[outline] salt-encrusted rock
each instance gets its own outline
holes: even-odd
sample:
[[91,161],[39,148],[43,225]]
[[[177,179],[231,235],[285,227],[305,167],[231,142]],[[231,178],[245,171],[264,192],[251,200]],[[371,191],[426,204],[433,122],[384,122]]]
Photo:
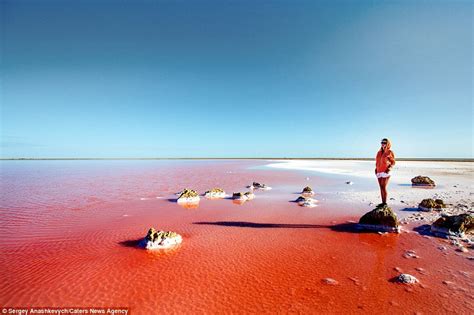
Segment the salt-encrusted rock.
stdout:
[[300,196],[294,201],[300,205],[305,202],[307,198],[303,196]]
[[431,226],[431,232],[435,234],[440,234],[444,236],[455,236],[462,237],[466,234],[474,232],[474,215],[467,213],[462,214],[450,216],[443,216],[434,222]]
[[429,198],[427,199],[423,199],[419,205],[418,206],[419,209],[423,211],[440,210],[446,207],[443,200],[439,199],[433,199]]
[[262,184],[257,182],[253,182],[252,185],[247,186],[247,188],[251,189],[254,190],[252,189],[268,190],[273,189],[265,184]]
[[158,231],[151,227],[148,232],[142,243],[143,247],[150,250],[157,249],[164,249],[172,247],[181,243],[182,239],[181,235],[171,231]]
[[435,182],[430,178],[425,176],[417,176],[411,179],[412,185],[417,186],[428,186],[433,187],[435,186]]
[[191,189],[184,189],[181,193],[177,200],[178,203],[195,203],[199,202],[200,198],[198,193],[195,191]]
[[308,207],[313,208],[311,207],[316,207],[317,205],[318,200],[314,199],[310,197],[300,196],[294,201],[297,202],[300,206],[304,207]]
[[255,195],[251,192],[250,191],[248,192],[243,193],[241,192],[234,192],[232,198],[232,199],[236,200],[245,201],[254,199]]
[[395,278],[395,282],[405,284],[414,284],[419,282],[419,280],[415,277],[409,274],[404,274],[402,273]]
[[322,282],[325,284],[332,285],[337,285],[339,282],[336,280],[332,278],[325,278],[323,280],[322,278]]
[[317,204],[318,200],[311,198],[306,198],[306,200],[301,204],[300,204],[302,207],[306,207],[311,208],[319,206]]
[[419,257],[414,250],[409,250],[407,251],[403,254],[404,259],[405,258],[417,258],[415,259],[419,258]]
[[309,197],[314,195],[314,191],[313,190],[310,186],[305,186],[307,187],[304,187],[301,194],[305,197]]
[[214,188],[210,190],[205,192],[205,197],[208,198],[212,199],[225,198],[226,196],[226,194],[224,190],[220,188]]
[[386,205],[382,205],[367,213],[362,216],[359,221],[358,228],[363,229],[386,232],[395,232],[399,234],[400,230],[396,214],[392,210],[391,208]]

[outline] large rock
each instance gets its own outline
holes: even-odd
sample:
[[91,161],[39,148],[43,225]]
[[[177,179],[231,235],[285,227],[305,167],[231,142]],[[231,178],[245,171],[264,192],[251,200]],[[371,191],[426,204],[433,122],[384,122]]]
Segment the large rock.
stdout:
[[440,210],[446,207],[443,200],[439,199],[433,199],[427,198],[429,199],[423,199],[421,203],[418,205],[419,209],[423,211]]
[[199,202],[200,198],[198,193],[194,190],[190,189],[184,189],[180,194],[180,195],[177,200],[178,203],[195,203]]
[[472,214],[466,213],[465,214],[449,216],[443,216],[434,222],[431,226],[431,232],[435,234],[440,234],[444,236],[448,236],[450,235],[462,237],[466,234],[474,232],[474,218]]
[[360,219],[358,225],[360,229],[364,229],[385,232],[392,232],[399,233],[400,229],[396,215],[391,208],[386,205],[378,207],[371,211],[363,215]]
[[181,243],[182,239],[181,235],[171,231],[158,231],[151,227],[148,232],[142,243],[144,248],[149,249],[164,249],[169,248]]
[[417,176],[411,179],[412,185],[417,186],[426,186],[433,187],[435,186],[435,182],[430,178],[426,176]]

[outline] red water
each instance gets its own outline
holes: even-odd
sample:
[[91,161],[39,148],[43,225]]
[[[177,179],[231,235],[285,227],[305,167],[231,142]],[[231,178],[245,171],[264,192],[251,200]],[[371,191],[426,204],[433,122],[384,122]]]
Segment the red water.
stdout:
[[[0,289],[0,307],[66,306],[89,307],[129,307],[132,314],[181,313],[417,313],[431,314],[453,312],[461,314],[473,313],[472,261],[466,258],[469,254],[455,252],[446,241],[411,233],[384,235],[354,232],[346,220],[355,220],[368,209],[366,204],[348,204],[338,199],[335,191],[348,188],[337,179],[317,176],[313,173],[255,168],[266,161],[101,161],[11,162],[1,162]],[[243,191],[251,181],[259,181],[274,187],[272,191],[256,192],[256,199],[240,205],[228,200],[202,200],[197,208],[184,208],[174,202],[174,193],[186,187],[202,192],[217,185],[228,192]],[[183,235],[183,244],[173,250],[153,252],[140,249],[135,246],[151,226],[159,229],[172,230]],[[302,208],[291,202],[302,188],[308,184],[314,187],[321,202],[318,208]],[[421,284],[409,286],[392,283],[390,279],[398,274],[396,267],[419,278]],[[403,258],[405,250],[415,250],[419,258]],[[337,284],[326,284],[325,277],[336,280]],[[448,247],[445,251],[437,249],[441,245]]]

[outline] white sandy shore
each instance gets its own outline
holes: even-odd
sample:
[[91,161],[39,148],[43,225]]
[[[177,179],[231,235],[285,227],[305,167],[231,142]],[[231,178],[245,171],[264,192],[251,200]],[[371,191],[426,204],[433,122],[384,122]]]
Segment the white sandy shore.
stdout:
[[[393,170],[388,189],[390,199],[388,203],[399,213],[402,218],[415,213],[408,211],[399,211],[405,209],[416,208],[421,200],[427,198],[439,198],[452,205],[448,211],[454,213],[472,211],[474,207],[474,162],[404,161],[398,161]],[[350,202],[361,203],[369,205],[380,203],[380,194],[374,172],[375,161],[342,160],[271,160],[267,167],[283,169],[307,171],[308,175],[312,173],[324,176],[330,175],[341,180],[341,189],[335,192],[337,197]],[[410,179],[418,175],[428,176],[436,182],[437,186],[432,189],[412,188]],[[342,186],[345,181],[352,181],[355,183],[349,188]],[[439,215],[434,215],[432,219],[429,214],[424,214],[423,217],[428,220],[433,219]]]

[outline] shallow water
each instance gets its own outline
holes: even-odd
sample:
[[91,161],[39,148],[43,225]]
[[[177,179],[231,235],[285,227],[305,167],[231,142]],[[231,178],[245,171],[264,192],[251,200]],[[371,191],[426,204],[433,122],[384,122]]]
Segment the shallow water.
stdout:
[[[348,220],[355,220],[369,209],[363,204],[349,204],[339,199],[335,190],[358,189],[334,178],[298,171],[263,169],[264,161],[197,161],[1,161],[1,168],[0,283],[0,306],[128,306],[134,314],[171,313],[276,313],[415,313],[473,313],[472,262],[465,257],[470,254],[458,253],[443,240],[408,233],[384,235],[354,232]],[[272,191],[257,191],[255,199],[240,205],[228,200],[202,200],[197,208],[186,208],[174,203],[175,193],[186,187],[202,192],[218,185],[228,192],[243,191],[253,181],[263,182],[273,187]],[[135,247],[151,226],[180,233],[184,238],[183,244],[173,250],[150,252]],[[317,208],[302,208],[291,202],[306,184],[314,188],[320,201]],[[418,278],[422,284],[411,286],[398,285],[389,281],[398,274],[395,267]],[[405,250],[414,250],[420,258],[403,258]],[[438,249],[439,245],[446,246],[447,250]],[[329,277],[337,282],[324,281]]]

